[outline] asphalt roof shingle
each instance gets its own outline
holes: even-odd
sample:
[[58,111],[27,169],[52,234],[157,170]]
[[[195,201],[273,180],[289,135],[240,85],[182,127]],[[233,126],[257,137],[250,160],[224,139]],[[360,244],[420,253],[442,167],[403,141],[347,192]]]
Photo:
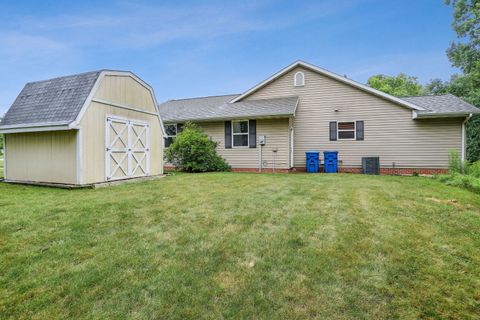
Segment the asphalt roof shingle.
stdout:
[[[228,118],[251,117],[283,115],[288,115],[293,114],[299,97],[291,97],[271,99],[253,100],[242,101],[233,103],[228,103],[240,95],[237,94],[230,95],[174,100],[171,100],[159,105],[160,113],[162,118],[165,122],[210,120]],[[424,111],[417,111],[418,113],[441,114],[448,113],[457,114],[480,113],[479,109],[451,94],[446,95],[407,97],[401,99],[425,109]]]
[[37,125],[45,123],[48,124],[68,124],[75,120],[101,72],[102,71],[95,71],[85,73],[62,77],[42,81],[27,83],[8,111],[0,124],[0,127]]
[[[103,70],[56,78],[42,81],[27,83],[8,111],[0,124],[0,128],[36,126],[40,125],[69,124],[75,120],[97,80]],[[289,97],[255,100],[243,100],[233,103],[229,102],[237,98],[239,94],[176,100],[171,100],[159,105],[161,117],[165,122],[184,121],[199,121],[242,118],[243,117],[269,117],[294,115],[298,101],[298,97]],[[480,113],[479,109],[451,94],[446,95],[410,97],[400,98],[405,101],[425,109],[424,111],[416,111],[420,114],[456,114]]]
[[417,111],[417,113],[479,113],[480,109],[477,108],[454,95],[450,94],[445,94],[443,95],[425,96],[407,97],[401,98],[406,101],[414,104],[425,109],[425,111]]
[[248,117],[258,117],[283,116],[294,115],[298,101],[298,96],[269,99],[250,100],[233,103],[228,103],[233,99],[239,95],[227,95],[220,96],[185,99],[168,101],[159,105],[160,114],[164,122],[185,121],[200,121]]

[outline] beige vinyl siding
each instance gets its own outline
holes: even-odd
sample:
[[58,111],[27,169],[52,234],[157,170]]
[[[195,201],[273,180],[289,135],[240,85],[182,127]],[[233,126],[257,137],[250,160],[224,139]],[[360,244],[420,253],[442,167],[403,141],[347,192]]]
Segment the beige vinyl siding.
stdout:
[[[154,115],[149,114],[117,107],[102,103],[92,102],[85,113],[80,123],[82,140],[82,184],[100,182],[105,181],[106,177],[105,168],[105,122],[107,116],[115,116],[132,120],[137,120],[149,123],[150,151],[150,175],[154,175],[163,174],[163,137],[158,117]],[[95,94],[94,98],[110,102],[129,106],[151,112],[156,112],[153,98],[147,88],[143,86],[137,86],[138,83],[132,78],[127,77],[107,76],[100,85],[99,89]],[[127,94],[122,90],[126,90],[130,93]],[[149,96],[150,102],[145,98]]]
[[[300,67],[294,69],[244,99],[259,99],[292,96],[299,96],[300,100],[294,120],[295,135],[294,144],[294,166],[305,167],[305,151],[310,150],[339,150],[340,165],[350,167],[361,166],[361,156],[380,156],[381,166],[444,168],[448,166],[448,152],[452,149],[461,152],[461,124],[463,119],[412,120],[411,110],[363,91],[304,68]],[[329,141],[329,121],[354,121],[364,120],[364,141]],[[297,71],[303,71],[305,75],[305,86],[295,88],[293,77]]]
[[76,130],[70,130],[66,131],[56,131],[6,134],[6,143],[7,151],[6,155],[7,171],[6,179],[16,181],[41,182],[47,182],[71,184],[76,184]]
[[[263,157],[263,164],[264,168],[289,169],[289,118],[283,118],[281,119],[258,119],[256,123],[257,137],[265,134],[267,142],[262,151]],[[237,147],[233,147],[230,149],[225,149],[225,132],[224,121],[219,121],[215,122],[201,122],[197,123],[212,140],[219,143],[217,150],[218,154],[225,158],[232,168],[259,168],[259,153],[260,147],[257,142],[257,148]],[[277,149],[276,155],[272,150]]]
[[95,98],[98,99],[107,101],[122,105],[130,106],[156,113],[155,103],[149,91],[140,83],[130,76],[122,75],[106,75],[100,84],[95,94]]

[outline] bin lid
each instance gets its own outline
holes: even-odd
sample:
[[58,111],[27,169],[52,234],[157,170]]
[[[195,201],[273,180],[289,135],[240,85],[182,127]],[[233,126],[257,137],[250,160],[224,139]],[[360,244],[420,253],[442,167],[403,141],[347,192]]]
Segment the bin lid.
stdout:
[[314,153],[318,154],[321,152],[317,151],[306,151],[307,155],[309,153]]
[[338,153],[338,151],[324,151],[325,154],[330,153]]

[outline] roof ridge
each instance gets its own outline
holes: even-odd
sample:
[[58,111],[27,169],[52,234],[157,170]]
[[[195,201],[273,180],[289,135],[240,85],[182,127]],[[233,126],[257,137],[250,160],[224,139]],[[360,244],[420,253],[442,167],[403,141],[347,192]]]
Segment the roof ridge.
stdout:
[[244,101],[233,102],[229,102],[226,104],[235,104],[245,102],[254,102],[270,100],[278,100],[283,99],[294,98],[298,99],[300,97],[297,95],[290,95],[286,96],[283,96],[268,98],[253,99]]
[[26,85],[29,84],[38,83],[56,80],[63,79],[71,77],[80,76],[84,75],[89,74],[99,73],[107,71],[118,72],[128,72],[132,73],[131,71],[121,70],[108,69],[102,68],[104,69],[100,69],[89,71],[71,74],[69,75],[60,76],[42,80],[34,81],[27,82]]
[[27,82],[26,85],[36,83],[38,83],[50,81],[62,79],[70,77],[84,75],[92,73],[98,73],[103,71],[103,69],[101,70],[97,70],[93,71],[83,72],[75,74],[71,74],[69,75],[56,77],[42,80],[34,81]]
[[429,94],[413,96],[407,96],[399,97],[400,99],[405,98],[414,98],[431,97],[436,97],[449,95],[456,96],[451,93],[443,93],[441,94]]
[[226,94],[218,95],[204,96],[188,98],[172,99],[166,101],[166,102],[173,101],[189,100],[200,99],[206,98],[221,97],[228,96],[241,95],[237,93],[235,94]]

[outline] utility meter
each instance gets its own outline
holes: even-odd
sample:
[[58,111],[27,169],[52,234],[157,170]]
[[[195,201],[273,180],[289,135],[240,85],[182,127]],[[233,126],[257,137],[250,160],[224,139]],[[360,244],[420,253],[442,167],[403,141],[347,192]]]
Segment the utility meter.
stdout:
[[263,136],[259,136],[258,139],[260,145],[265,145],[266,143],[266,136],[262,135]]

